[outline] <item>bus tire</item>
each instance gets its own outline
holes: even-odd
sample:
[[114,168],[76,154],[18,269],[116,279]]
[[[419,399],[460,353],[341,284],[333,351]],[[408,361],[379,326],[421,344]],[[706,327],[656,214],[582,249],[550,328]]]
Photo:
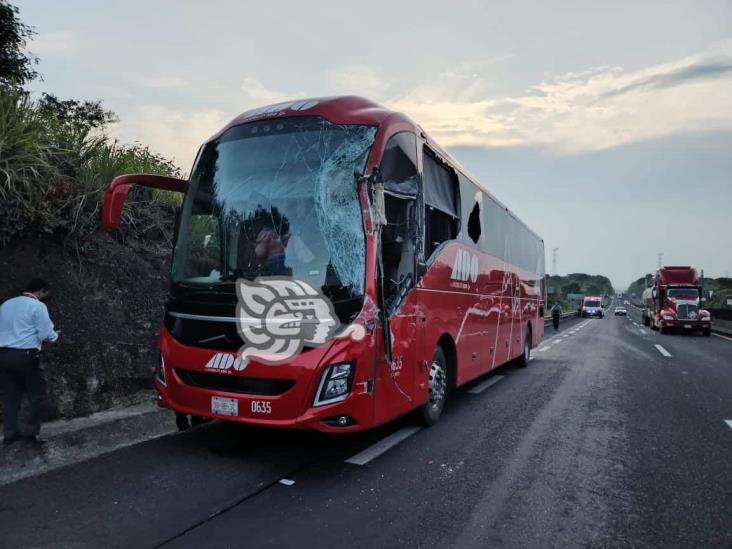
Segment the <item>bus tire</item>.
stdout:
[[524,340],[523,350],[521,356],[517,358],[516,365],[521,368],[527,367],[529,363],[530,359],[531,351],[531,343],[532,337],[531,328],[527,326],[526,334]]
[[706,337],[710,337],[711,335],[711,329],[704,329],[703,331],[703,335]]
[[447,363],[443,349],[439,345],[434,351],[428,379],[428,397],[426,402],[421,406],[420,411],[421,418],[423,423],[428,426],[434,425],[440,418],[443,411],[447,393],[448,379]]
[[176,426],[179,431],[185,431],[192,427],[191,426],[188,415],[180,412],[175,412],[175,418]]

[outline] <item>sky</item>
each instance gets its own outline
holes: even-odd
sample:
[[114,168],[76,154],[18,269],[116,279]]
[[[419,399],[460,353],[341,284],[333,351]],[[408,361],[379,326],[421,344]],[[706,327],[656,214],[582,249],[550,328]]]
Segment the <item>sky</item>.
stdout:
[[408,2],[382,1],[269,2],[161,0],[110,2],[71,0],[15,0],[23,20],[39,32],[28,48],[39,57],[43,79],[30,86],[35,93],[50,92],[62,98],[100,99],[121,117],[113,135],[127,143],[140,142],[176,161],[187,172],[200,144],[238,114],[250,108],[292,99],[343,94],[360,94],[408,114],[545,240],[548,272],[552,271],[552,249],[557,248],[558,274],[581,272],[607,275],[618,290],[656,267],[661,252],[664,264],[692,264],[710,276],[731,276],[732,260],[732,0],[654,1],[499,1]]

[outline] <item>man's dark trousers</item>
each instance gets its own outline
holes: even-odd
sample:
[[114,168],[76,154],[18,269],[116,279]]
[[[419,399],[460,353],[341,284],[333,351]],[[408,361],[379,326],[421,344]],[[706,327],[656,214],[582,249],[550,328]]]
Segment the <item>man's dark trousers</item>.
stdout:
[[0,388],[3,394],[4,435],[6,439],[20,435],[18,420],[22,397],[26,392],[30,406],[30,413],[27,419],[27,432],[22,433],[27,436],[34,436],[40,433],[42,405],[44,401],[46,386],[44,375],[39,366],[40,352],[35,349],[26,350],[22,349],[0,348]]

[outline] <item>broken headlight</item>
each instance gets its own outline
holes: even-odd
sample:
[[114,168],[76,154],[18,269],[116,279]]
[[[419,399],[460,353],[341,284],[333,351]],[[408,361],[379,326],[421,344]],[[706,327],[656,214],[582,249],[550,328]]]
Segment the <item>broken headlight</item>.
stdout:
[[313,406],[319,406],[329,404],[345,400],[350,393],[355,369],[355,365],[350,362],[330,365],[324,370],[314,401]]

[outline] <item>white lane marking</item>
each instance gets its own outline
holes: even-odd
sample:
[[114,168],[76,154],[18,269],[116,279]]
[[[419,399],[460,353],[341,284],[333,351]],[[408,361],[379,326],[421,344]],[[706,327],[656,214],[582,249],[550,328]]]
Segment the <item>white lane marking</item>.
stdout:
[[560,343],[565,340],[562,339],[557,339],[551,343],[553,343],[553,345],[561,344]]
[[[499,375],[495,375],[472,388],[468,392],[472,394],[479,394],[488,388],[497,383],[505,376]],[[531,356],[530,360],[534,358]]]
[[713,335],[720,338],[730,341],[732,341],[732,338],[722,335],[716,333],[712,333],[712,335]]
[[634,326],[638,326],[638,325],[634,320],[633,324]]
[[726,419],[724,420],[727,425],[731,428],[732,428],[732,420],[730,419]]
[[641,329],[640,327],[639,332],[641,335],[645,335],[648,333],[642,328]]
[[355,465],[364,465],[381,455],[407,438],[419,431],[421,427],[412,426],[403,428],[382,439],[371,446],[346,460],[344,462]]
[[284,478],[280,480],[279,483],[284,485],[286,486],[290,486],[294,485],[295,481],[290,479],[284,479]]
[[537,352],[544,352],[552,348],[550,347],[552,346],[548,345],[541,348],[537,349]]
[[654,344],[655,348],[664,356],[666,357],[670,357],[672,356],[664,347],[659,344]]

